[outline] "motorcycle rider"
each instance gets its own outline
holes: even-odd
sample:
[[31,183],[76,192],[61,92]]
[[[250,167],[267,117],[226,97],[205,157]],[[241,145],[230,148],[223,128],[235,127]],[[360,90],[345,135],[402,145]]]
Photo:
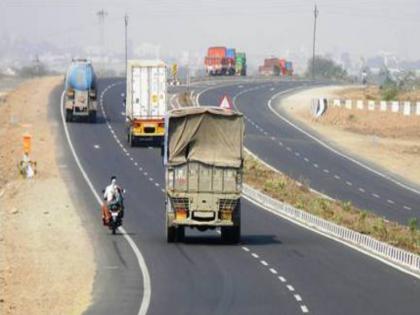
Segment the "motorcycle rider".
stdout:
[[103,197],[105,201],[102,207],[102,219],[104,225],[108,225],[111,218],[110,210],[110,206],[114,204],[118,204],[120,209],[120,219],[122,219],[124,215],[124,207],[122,194],[124,190],[116,184],[116,176],[111,176],[111,183],[105,188]]

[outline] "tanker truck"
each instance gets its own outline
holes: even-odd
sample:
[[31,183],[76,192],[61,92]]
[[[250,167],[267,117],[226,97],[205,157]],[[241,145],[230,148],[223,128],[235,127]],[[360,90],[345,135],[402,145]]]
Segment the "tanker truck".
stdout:
[[73,60],[67,71],[65,82],[65,99],[66,121],[70,122],[77,118],[83,118],[88,119],[89,122],[94,123],[96,122],[97,101],[96,80],[96,76],[93,68],[90,62],[84,59],[76,59],[78,60]]

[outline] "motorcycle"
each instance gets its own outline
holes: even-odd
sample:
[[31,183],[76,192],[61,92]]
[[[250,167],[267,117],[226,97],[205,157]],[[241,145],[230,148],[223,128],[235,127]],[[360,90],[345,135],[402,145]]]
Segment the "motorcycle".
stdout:
[[[115,236],[117,228],[122,225],[122,220],[124,216],[124,205],[123,200],[124,200],[122,195],[125,193],[125,190],[119,190],[120,198],[121,199],[117,201],[114,197],[114,201],[110,204],[108,206],[104,203],[102,207],[102,217],[103,223],[104,225],[109,227],[109,228]],[[104,189],[103,192],[105,191]]]
[[115,235],[118,228],[118,227],[122,225],[122,212],[121,205],[117,203],[116,203],[109,205],[109,209],[111,216],[109,223],[109,227],[112,231],[112,234]]

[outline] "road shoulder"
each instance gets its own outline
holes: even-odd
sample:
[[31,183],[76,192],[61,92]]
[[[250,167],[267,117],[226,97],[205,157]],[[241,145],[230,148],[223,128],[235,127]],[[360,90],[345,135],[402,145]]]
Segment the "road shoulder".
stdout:
[[[60,131],[56,122],[48,120],[49,96],[52,90],[62,81],[62,77],[49,77],[26,82],[8,95],[3,110],[5,114],[0,117],[0,143],[1,161],[0,165],[2,176],[0,184],[1,203],[0,214],[2,218],[0,230],[0,245],[2,254],[0,260],[1,314],[79,314],[85,311],[91,302],[91,294],[95,271],[93,249],[68,189],[69,184],[60,171],[65,166],[57,163],[56,133]],[[37,173],[33,179],[23,179],[18,173],[17,164],[22,157],[22,136],[25,132],[32,135],[32,159],[37,162]]]
[[[350,127],[343,123],[343,114],[350,120],[359,115],[363,116],[370,115],[385,115],[382,113],[359,113],[355,110],[350,111],[345,109],[340,110],[348,112],[337,113],[337,109],[328,109],[326,114],[319,119],[315,119],[311,113],[311,106],[314,98],[324,97],[328,98],[333,97],[343,91],[346,87],[333,86],[331,87],[325,87],[315,88],[295,93],[279,100],[273,101],[274,108],[281,112],[304,128],[308,130],[313,134],[344,153],[354,157],[365,164],[386,174],[417,189],[420,187],[420,159],[418,158],[416,140],[411,137],[394,137],[376,132],[372,133],[368,125],[364,128],[365,132],[359,129],[356,133],[354,128]],[[387,113],[387,115],[397,115],[399,114]],[[405,119],[405,117],[393,118],[395,119]],[[385,117],[379,117],[382,119],[388,119]],[[372,121],[376,117],[371,117]]]

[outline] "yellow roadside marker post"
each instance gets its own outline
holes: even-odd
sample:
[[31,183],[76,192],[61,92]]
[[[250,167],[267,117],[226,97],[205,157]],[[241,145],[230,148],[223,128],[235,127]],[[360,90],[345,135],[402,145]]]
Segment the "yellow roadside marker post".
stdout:
[[18,167],[21,174],[22,175],[27,178],[31,178],[35,175],[36,171],[36,162],[32,161],[31,162],[30,155],[32,147],[32,136],[27,133],[23,135],[23,160],[19,162],[19,163]]

